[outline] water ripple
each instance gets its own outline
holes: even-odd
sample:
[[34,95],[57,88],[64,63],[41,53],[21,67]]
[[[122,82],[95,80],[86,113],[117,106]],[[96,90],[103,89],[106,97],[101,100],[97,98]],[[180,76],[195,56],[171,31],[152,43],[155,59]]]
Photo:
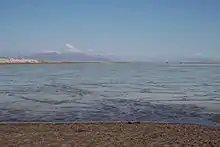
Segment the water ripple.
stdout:
[[129,120],[152,121],[163,121],[189,123],[212,124],[210,120],[211,116],[220,112],[219,76],[220,66],[196,65],[165,65],[133,63],[127,64],[91,64],[45,65],[27,66],[23,65],[19,66],[14,65],[0,66],[0,121],[78,121],[122,121]]

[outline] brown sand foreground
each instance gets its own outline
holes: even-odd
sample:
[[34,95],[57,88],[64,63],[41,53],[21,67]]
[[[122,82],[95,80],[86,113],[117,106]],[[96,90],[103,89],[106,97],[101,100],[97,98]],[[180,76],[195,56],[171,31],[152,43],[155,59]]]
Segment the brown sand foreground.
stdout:
[[220,147],[220,127],[209,127],[197,125],[164,124],[145,123],[141,124],[134,123],[130,124],[124,123],[88,123],[56,124],[41,124],[26,123],[22,124],[0,124],[0,147],[163,147],[161,146],[170,147],[185,147],[189,146],[206,147]]

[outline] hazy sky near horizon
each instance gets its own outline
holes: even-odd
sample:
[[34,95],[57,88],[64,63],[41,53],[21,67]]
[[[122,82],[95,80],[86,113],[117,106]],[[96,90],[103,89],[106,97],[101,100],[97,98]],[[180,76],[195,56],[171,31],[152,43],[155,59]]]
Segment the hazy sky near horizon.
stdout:
[[67,48],[66,44],[75,47],[79,51],[109,54],[121,55],[132,57],[175,57],[200,56],[205,57],[220,58],[220,0],[111,0],[107,1],[103,0],[14,0],[0,0],[0,55],[32,53],[51,50],[62,51]]

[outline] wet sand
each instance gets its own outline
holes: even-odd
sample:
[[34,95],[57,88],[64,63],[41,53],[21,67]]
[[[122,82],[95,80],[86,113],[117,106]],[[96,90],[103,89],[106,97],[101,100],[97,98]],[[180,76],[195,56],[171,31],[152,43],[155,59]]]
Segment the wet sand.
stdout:
[[197,125],[166,124],[146,123],[101,123],[83,123],[61,124],[44,124],[25,123],[21,124],[0,124],[0,146],[3,147],[16,146],[23,147],[82,147],[146,147],[160,147],[164,146],[169,147],[184,147],[188,146],[207,147],[220,147],[220,127],[212,127]]

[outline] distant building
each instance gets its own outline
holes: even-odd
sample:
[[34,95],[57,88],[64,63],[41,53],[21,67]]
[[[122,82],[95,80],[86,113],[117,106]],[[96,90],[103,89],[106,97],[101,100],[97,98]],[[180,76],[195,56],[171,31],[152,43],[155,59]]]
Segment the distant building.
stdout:
[[0,64],[7,63],[8,63],[9,60],[6,58],[1,58],[0,56]]
[[22,59],[24,58],[18,59],[14,58],[10,58],[9,61],[9,63],[40,63],[40,61],[32,59]]
[[16,58],[12,58],[0,57],[0,64],[29,64],[29,63],[31,64],[44,63],[40,60],[30,59]]

